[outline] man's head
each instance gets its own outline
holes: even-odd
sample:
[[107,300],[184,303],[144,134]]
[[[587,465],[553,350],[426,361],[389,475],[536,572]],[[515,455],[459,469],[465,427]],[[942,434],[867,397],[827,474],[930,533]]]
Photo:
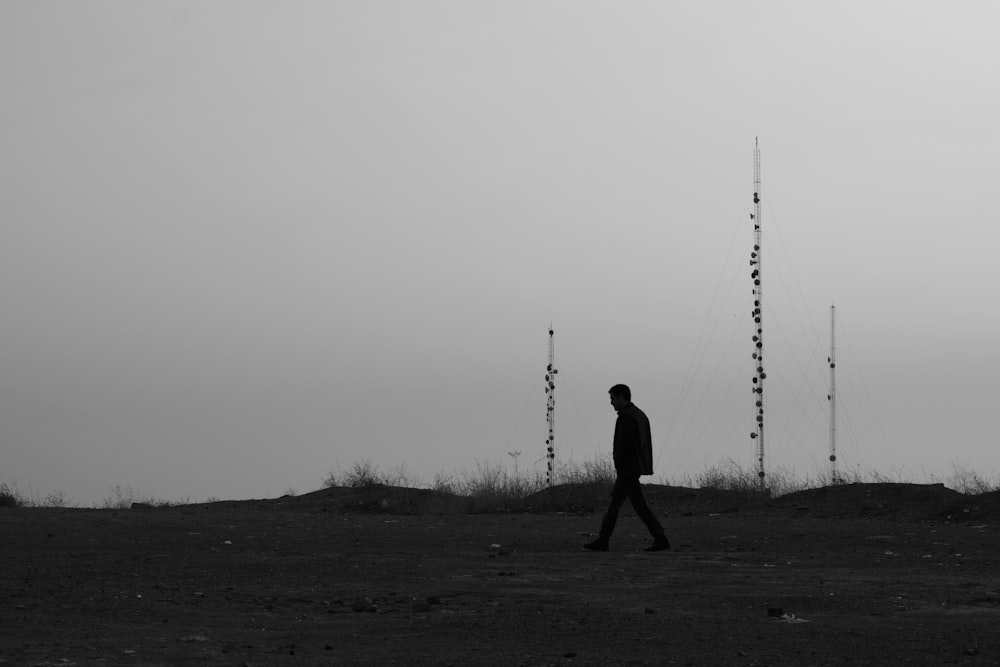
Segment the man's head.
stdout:
[[619,411],[631,402],[631,392],[629,386],[622,384],[617,384],[609,390],[610,397],[610,401],[615,410]]

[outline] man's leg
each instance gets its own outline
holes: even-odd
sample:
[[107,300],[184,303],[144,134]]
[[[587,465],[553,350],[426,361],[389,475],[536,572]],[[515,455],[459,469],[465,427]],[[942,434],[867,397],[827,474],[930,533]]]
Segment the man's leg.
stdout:
[[620,509],[626,499],[629,495],[629,487],[625,479],[617,477],[612,491],[611,498],[608,508],[603,518],[599,535],[595,541],[584,545],[586,549],[595,550],[607,550],[607,546],[616,524]]
[[647,504],[642,491],[641,485],[637,479],[635,485],[630,489],[629,498],[638,517],[644,522],[654,539],[653,545],[646,549],[648,551],[656,551],[669,549],[670,545],[662,526]]
[[662,526],[653,513],[646,502],[642,491],[641,484],[637,481],[629,490],[629,499],[638,517],[643,521],[654,538],[663,536],[664,532]]
[[600,538],[605,541],[609,540],[615,528],[619,513],[621,507],[629,496],[630,490],[629,485],[626,479],[618,477],[614,485],[609,506],[603,518],[600,533]]

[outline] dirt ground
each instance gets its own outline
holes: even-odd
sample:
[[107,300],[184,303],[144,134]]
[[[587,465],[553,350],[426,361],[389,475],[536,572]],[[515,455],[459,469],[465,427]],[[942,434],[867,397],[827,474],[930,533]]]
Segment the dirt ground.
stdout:
[[580,488],[553,489],[506,513],[469,513],[469,501],[398,489],[328,489],[293,498],[121,510],[0,508],[0,665],[68,665],[118,664],[329,665],[999,665],[1000,657],[1000,494],[965,497],[937,485],[878,484],[831,487],[775,499],[665,487],[647,487],[647,494],[675,547],[668,552],[644,553],[650,536],[627,508],[607,554],[582,551],[598,526],[606,497]]

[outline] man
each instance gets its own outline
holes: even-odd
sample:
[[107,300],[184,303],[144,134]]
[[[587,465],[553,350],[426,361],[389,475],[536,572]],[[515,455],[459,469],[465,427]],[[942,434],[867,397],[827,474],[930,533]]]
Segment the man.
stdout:
[[616,471],[616,480],[612,492],[610,504],[604,516],[598,538],[583,546],[590,551],[607,551],[610,538],[614,530],[620,509],[626,498],[630,500],[637,516],[643,520],[655,541],[645,551],[659,551],[669,549],[670,544],[661,525],[646,503],[639,480],[640,475],[652,475],[652,444],[649,420],[645,414],[631,402],[631,392],[629,387],[618,383],[609,390],[611,404],[618,413],[613,440],[613,458]]

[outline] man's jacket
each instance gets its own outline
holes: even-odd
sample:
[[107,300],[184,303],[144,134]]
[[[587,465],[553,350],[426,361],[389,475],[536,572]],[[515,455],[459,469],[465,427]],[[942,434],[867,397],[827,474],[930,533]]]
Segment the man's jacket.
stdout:
[[648,418],[635,404],[630,403],[619,411],[615,429],[613,445],[613,456],[616,472],[621,476],[653,475],[653,462],[650,424]]

